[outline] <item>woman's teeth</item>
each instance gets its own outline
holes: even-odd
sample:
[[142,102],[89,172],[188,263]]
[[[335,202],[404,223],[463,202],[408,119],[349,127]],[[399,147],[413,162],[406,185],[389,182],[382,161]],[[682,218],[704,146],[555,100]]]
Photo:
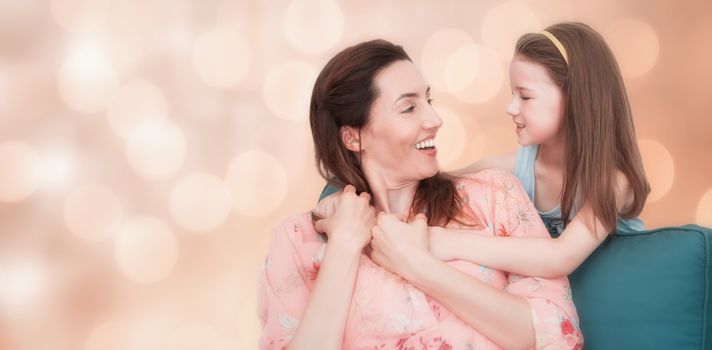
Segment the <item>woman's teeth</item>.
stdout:
[[421,150],[428,149],[432,149],[435,147],[433,138],[429,140],[423,141],[415,144],[415,148]]

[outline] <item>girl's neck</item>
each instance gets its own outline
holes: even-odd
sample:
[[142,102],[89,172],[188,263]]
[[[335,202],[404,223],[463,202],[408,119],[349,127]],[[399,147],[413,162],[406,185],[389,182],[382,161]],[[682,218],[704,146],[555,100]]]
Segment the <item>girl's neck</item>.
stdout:
[[563,170],[564,166],[564,154],[563,143],[560,138],[554,141],[545,143],[538,145],[537,160],[540,164],[544,164],[549,168],[559,169]]

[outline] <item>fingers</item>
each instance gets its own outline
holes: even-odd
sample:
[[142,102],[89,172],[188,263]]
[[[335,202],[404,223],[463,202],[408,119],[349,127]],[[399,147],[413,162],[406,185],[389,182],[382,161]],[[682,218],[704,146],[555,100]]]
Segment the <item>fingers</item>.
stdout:
[[324,219],[323,211],[320,211],[319,208],[315,208],[317,209],[311,211],[311,216],[312,222],[316,223],[318,221]]
[[370,259],[375,263],[380,266],[383,266],[385,262],[385,260],[384,256],[380,253],[376,251],[372,251],[370,255]]
[[381,243],[380,239],[381,239],[383,233],[379,227],[375,226],[371,229],[371,239],[370,244],[371,250],[371,254],[379,252],[381,247]]
[[426,215],[422,213],[418,213],[415,217],[413,221],[413,222],[417,222],[420,221],[426,225],[427,226],[428,219]]
[[354,193],[356,192],[356,188],[352,185],[348,184],[350,185],[346,185],[343,190],[343,194],[350,193]]
[[344,187],[343,191],[339,197],[339,200],[343,202],[344,201],[349,201],[355,198],[360,198],[361,200],[365,200],[366,203],[369,203],[371,197],[370,194],[364,191],[357,195],[356,192],[356,188],[352,185],[349,184]]
[[335,213],[337,206],[337,200],[334,200],[329,203],[325,212],[325,217],[329,217],[333,215]]
[[371,232],[372,242],[378,240],[382,237],[383,233],[382,229],[378,226],[374,225],[371,229]]
[[359,194],[359,197],[363,198],[368,202],[370,202],[371,196],[368,192],[367,192],[364,191]]
[[326,220],[322,219],[315,221],[314,224],[315,230],[318,232],[326,232]]
[[388,223],[393,224],[399,222],[404,222],[399,217],[394,214],[392,214],[381,211],[381,213],[380,211],[376,217],[376,218],[378,225],[383,225]]

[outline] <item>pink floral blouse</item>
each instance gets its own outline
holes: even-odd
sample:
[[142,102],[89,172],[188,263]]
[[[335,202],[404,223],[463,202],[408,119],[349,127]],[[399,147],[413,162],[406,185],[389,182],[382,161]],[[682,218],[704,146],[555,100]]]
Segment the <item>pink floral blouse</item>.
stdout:
[[[348,318],[344,334],[343,349],[499,349],[497,345],[464,322],[435,300],[408,282],[376,265],[366,256],[362,254],[360,261]],[[300,318],[307,305],[323,257],[326,244],[315,231],[308,213],[291,217],[282,222],[273,232],[273,240],[259,280],[259,315],[263,329],[259,345],[261,349],[285,349],[299,324]],[[466,261],[456,260],[447,263],[488,284],[525,298],[530,304],[537,349],[577,349],[582,347],[583,341],[578,325],[578,319],[572,300],[569,284],[567,278],[551,279],[525,277],[496,270]],[[518,181],[509,172],[491,169],[472,174],[456,182],[456,187],[471,214],[478,217],[487,229],[473,234],[519,237],[550,237],[544,226]]]

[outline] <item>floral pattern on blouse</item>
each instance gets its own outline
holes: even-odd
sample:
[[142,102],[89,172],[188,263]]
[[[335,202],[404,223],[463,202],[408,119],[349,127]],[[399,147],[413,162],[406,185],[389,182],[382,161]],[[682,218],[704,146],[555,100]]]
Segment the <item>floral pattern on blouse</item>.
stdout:
[[[348,318],[344,332],[343,349],[424,349],[448,350],[500,349],[497,345],[454,315],[451,311],[405,280],[373,263],[367,256],[361,255]],[[308,303],[310,294],[318,274],[326,242],[315,232],[309,213],[289,217],[274,229],[271,246],[263,269],[260,274],[258,288],[258,311],[263,331],[259,344],[260,349],[283,349],[287,346],[298,326],[300,318]],[[490,285],[526,299],[530,306],[537,349],[581,349],[583,341],[567,278],[548,279],[515,275],[463,260],[453,260],[448,264]],[[469,214],[478,218],[487,229],[471,233],[507,237],[550,237],[543,223],[517,180],[509,173],[503,170],[491,169],[472,174],[456,181],[457,191],[463,199]],[[463,228],[455,223],[448,227]]]

